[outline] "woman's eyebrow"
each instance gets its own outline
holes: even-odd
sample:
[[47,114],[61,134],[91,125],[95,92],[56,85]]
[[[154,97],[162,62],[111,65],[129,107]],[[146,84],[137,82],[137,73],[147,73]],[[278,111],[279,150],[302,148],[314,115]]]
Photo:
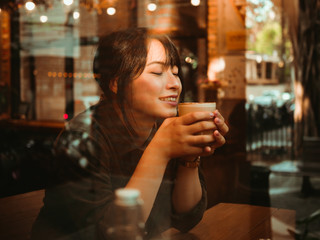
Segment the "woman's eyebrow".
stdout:
[[154,64],[166,65],[165,64],[165,62],[159,61],[155,61],[148,63],[147,66]]

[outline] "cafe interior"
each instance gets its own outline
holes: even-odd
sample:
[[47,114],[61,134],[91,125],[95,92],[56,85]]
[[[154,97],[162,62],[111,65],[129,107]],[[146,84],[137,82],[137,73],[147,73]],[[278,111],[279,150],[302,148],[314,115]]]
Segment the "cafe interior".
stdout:
[[[0,7],[0,239],[28,239],[32,225],[41,207],[47,180],[47,172],[50,167],[48,160],[55,139],[68,121],[98,101],[101,93],[92,70],[94,53],[100,36],[113,31],[133,27],[145,27],[156,34],[167,34],[177,46],[181,59],[185,102],[216,102],[217,109],[222,113],[230,130],[226,136],[226,143],[211,156],[201,158],[201,164],[207,185],[208,199],[208,209],[216,214],[203,219],[207,227],[203,225],[180,237],[174,238],[178,233],[165,234],[163,239],[320,239],[320,47],[320,2],[316,0],[1,0]],[[256,220],[251,208],[269,210]],[[231,206],[241,206],[232,216]],[[257,228],[264,230],[268,235],[259,235]],[[222,206],[230,206],[226,211]]]

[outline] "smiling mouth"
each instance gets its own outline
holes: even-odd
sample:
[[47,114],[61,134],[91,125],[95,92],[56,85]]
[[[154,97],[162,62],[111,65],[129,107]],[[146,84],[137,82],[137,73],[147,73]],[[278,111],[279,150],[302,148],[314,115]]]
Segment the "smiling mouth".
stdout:
[[172,102],[177,102],[177,97],[167,97],[163,98],[160,98],[161,101]]

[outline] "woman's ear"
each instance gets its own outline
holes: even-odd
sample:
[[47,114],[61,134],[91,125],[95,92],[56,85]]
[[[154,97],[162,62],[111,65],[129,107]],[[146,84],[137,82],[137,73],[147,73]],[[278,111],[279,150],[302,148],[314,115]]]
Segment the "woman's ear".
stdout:
[[117,88],[118,90],[117,83],[118,79],[113,79],[115,80],[110,81],[109,88],[114,94],[117,94]]

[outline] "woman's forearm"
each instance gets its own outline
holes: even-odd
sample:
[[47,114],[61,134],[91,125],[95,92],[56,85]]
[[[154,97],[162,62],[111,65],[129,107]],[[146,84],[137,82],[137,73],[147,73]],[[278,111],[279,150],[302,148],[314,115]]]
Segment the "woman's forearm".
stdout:
[[199,177],[199,172],[198,168],[188,168],[183,166],[179,166],[178,169],[174,188],[172,198],[173,205],[175,212],[179,213],[188,212],[198,204],[201,199],[202,195],[202,189]]
[[156,197],[164,175],[167,165],[170,160],[166,157],[162,155],[161,151],[159,151],[159,148],[154,148],[149,146],[145,151],[140,160],[135,170],[126,187],[129,188],[135,188],[140,190],[142,200],[143,200],[144,204],[143,206],[144,220],[147,221],[154,203]]

